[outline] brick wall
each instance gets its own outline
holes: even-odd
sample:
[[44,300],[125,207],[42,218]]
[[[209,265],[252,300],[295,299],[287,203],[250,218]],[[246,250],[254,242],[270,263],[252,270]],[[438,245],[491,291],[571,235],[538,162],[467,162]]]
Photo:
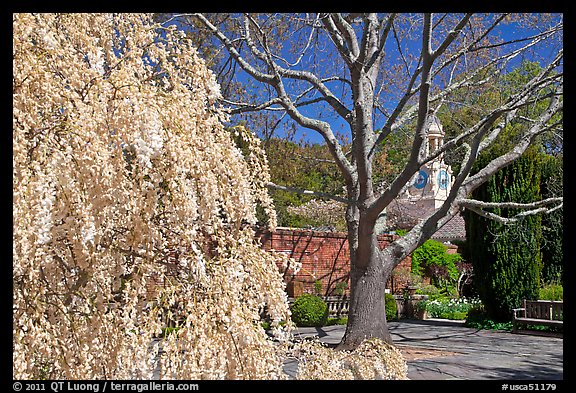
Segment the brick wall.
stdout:
[[[315,293],[314,285],[317,280],[322,283],[321,295],[326,296],[335,295],[338,282],[345,282],[348,289],[349,267],[349,252],[346,232],[324,232],[301,229],[278,228],[273,233],[263,229],[257,233],[264,249],[277,251],[292,257],[301,264],[302,268],[295,276],[288,271],[284,276],[289,296],[295,296],[302,292]],[[380,235],[378,238],[380,247],[384,248],[396,239],[396,235]],[[403,267],[411,270],[411,257],[407,257],[395,269]],[[398,292],[398,287],[391,279],[390,279],[386,286],[393,292]]]
[[[336,295],[337,283],[346,282],[346,294],[349,295],[349,252],[346,232],[326,232],[300,229],[278,228],[273,232],[262,230],[257,231],[256,235],[265,250],[274,250],[292,257],[303,266],[295,276],[288,272],[284,272],[284,279],[287,284],[287,291],[289,296],[294,297],[295,294],[315,292],[315,282],[319,280],[322,284],[321,295],[326,296]],[[164,286],[163,279],[158,275],[152,275],[149,279],[147,284],[148,300],[153,299],[157,292],[155,288]],[[391,277],[385,287],[393,293],[401,293],[406,283],[396,281]],[[378,238],[380,247],[384,248],[398,237],[394,235],[380,235]],[[411,256],[407,256],[394,270],[405,269],[411,270]],[[166,261],[169,268],[176,265],[178,255],[175,251]]]

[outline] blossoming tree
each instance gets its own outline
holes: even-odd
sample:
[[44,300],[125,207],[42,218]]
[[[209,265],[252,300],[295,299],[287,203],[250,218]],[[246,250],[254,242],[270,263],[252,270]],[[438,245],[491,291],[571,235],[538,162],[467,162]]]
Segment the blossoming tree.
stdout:
[[[265,186],[267,170],[257,139],[240,128],[235,131],[250,142],[250,153],[244,159],[223,126],[224,113],[213,104],[220,94],[216,80],[190,45],[173,29],[163,29],[151,23],[145,15],[89,15],[15,14],[13,48],[13,192],[14,374],[16,378],[151,378],[155,366],[167,378],[254,378],[275,376],[280,360],[278,352],[257,323],[261,309],[266,306],[274,325],[289,318],[282,281],[275,266],[279,256],[260,251],[249,228],[240,224],[254,222],[256,201],[269,208],[270,202]],[[154,303],[147,303],[146,283],[151,274],[165,274],[168,254],[178,252],[177,266]],[[180,332],[163,340],[162,358],[153,340],[162,330],[161,311],[175,308],[184,319]]]
[[[149,379],[153,378],[192,379],[284,378],[282,368],[290,322],[290,317],[284,286],[277,264],[288,262],[282,255],[264,252],[256,242],[250,224],[255,222],[257,202],[266,209],[272,227],[276,217],[265,185],[269,180],[267,163],[256,137],[241,127],[225,130],[226,115],[216,102],[221,96],[218,84],[193,46],[179,31],[153,23],[149,15],[107,14],[13,14],[13,374],[16,379]],[[373,342],[366,353],[391,355],[396,368],[386,366],[386,357],[379,363],[388,377],[405,377],[405,364],[395,349]],[[159,341],[167,317],[177,322],[178,330]],[[270,338],[260,324],[263,309],[270,319],[275,340]],[[327,357],[325,348],[313,345],[306,353]],[[153,276],[163,277],[152,295],[147,286]],[[234,144],[234,137],[244,140],[244,153]],[[304,363],[298,376],[312,375]]]

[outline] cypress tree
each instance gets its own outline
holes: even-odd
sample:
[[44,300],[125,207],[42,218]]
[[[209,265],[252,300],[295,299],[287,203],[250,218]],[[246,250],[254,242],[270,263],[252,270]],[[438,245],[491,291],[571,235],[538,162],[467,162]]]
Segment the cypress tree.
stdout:
[[[468,251],[468,260],[472,262],[474,269],[474,285],[486,309],[488,316],[495,320],[504,321],[511,319],[511,309],[519,306],[523,298],[531,299],[537,298],[542,266],[542,254],[540,250],[542,241],[542,219],[540,215],[528,216],[513,224],[503,224],[480,216],[473,212],[465,211]],[[527,203],[541,199],[539,162],[541,157],[536,151],[530,150],[512,164],[495,174],[490,180],[473,192],[473,199],[489,202],[518,202]],[[514,209],[494,209],[493,212],[503,217],[512,217],[521,211]],[[484,166],[491,159],[486,155],[478,160],[479,167]]]
[[[542,220],[543,237],[542,252],[543,262],[542,281],[545,283],[563,283],[563,210],[557,210],[551,213],[543,215]],[[541,173],[542,182],[541,189],[543,198],[547,198],[561,195],[563,171],[563,164],[562,155],[557,156],[545,156],[542,162]]]

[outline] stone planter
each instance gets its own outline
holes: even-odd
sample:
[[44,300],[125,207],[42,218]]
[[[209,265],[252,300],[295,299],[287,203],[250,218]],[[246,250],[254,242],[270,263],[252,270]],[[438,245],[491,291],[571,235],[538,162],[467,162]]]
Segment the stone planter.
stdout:
[[410,286],[406,287],[406,289],[408,296],[412,297],[413,296],[416,294],[416,290],[419,289],[415,286]]
[[427,310],[425,309],[421,309],[423,310],[415,310],[415,318],[417,319],[424,320],[428,319]]
[[397,302],[398,313],[400,318],[411,318],[426,319],[424,318],[420,318],[417,314],[416,305],[419,301],[428,299],[428,295],[415,294],[410,296],[400,295],[394,295]]

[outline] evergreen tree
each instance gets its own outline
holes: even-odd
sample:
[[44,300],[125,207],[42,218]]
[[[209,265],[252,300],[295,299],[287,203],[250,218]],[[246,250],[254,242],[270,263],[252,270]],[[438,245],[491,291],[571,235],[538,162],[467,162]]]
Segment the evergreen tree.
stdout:
[[[542,280],[545,283],[558,282],[563,283],[563,210],[557,210],[549,214],[543,215],[542,220],[543,239],[542,250],[543,265]],[[547,156],[542,160],[541,175],[542,183],[541,185],[542,197],[545,198],[557,196],[562,189],[563,166],[562,155],[557,156]]]
[[[481,216],[466,210],[465,215],[468,249],[467,259],[474,265],[474,280],[475,286],[489,316],[495,320],[510,320],[511,309],[519,306],[523,298],[531,299],[537,298],[542,266],[542,217],[538,215],[528,216],[513,224],[504,224]],[[505,202],[516,201],[526,203],[535,201],[541,197],[540,184],[540,164],[542,156],[532,149],[511,165],[504,168],[473,193],[474,199],[490,202]],[[495,209],[494,213],[504,217],[511,217],[520,212],[514,209]],[[484,156],[479,161],[480,165],[488,161],[490,157]]]

